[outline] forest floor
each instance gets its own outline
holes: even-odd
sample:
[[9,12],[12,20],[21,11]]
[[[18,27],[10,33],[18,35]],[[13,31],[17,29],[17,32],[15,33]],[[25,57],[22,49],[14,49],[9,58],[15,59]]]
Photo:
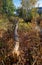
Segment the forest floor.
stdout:
[[[26,23],[25,23],[25,27],[23,26],[23,22],[22,25],[20,23],[19,26],[21,25],[21,26],[23,26],[21,30],[21,27],[19,28],[18,33],[19,34],[19,43],[20,45],[19,45],[19,52],[20,52],[20,55],[19,56],[15,55],[13,58],[12,51],[14,47],[15,41],[14,41],[14,32],[10,30],[5,31],[3,28],[2,29],[0,28],[0,65],[42,65],[42,33],[41,33],[36,30],[33,29],[34,26],[33,25],[34,25],[34,23],[31,25],[31,22],[28,28],[28,31],[26,27],[27,27]],[[29,30],[29,27],[30,27],[30,30]],[[30,27],[30,26],[32,26]],[[32,28],[31,28],[32,27]],[[27,31],[26,30],[27,30]]]

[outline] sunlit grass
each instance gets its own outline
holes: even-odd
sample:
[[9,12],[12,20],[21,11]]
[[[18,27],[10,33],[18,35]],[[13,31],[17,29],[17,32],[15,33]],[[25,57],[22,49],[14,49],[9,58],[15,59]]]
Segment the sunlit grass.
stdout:
[[11,24],[7,18],[3,19],[5,18],[1,18],[0,21],[0,29],[5,29],[3,30],[11,29],[13,25],[14,24]]
[[19,30],[22,30],[27,31],[32,29],[31,23],[20,22],[19,25]]

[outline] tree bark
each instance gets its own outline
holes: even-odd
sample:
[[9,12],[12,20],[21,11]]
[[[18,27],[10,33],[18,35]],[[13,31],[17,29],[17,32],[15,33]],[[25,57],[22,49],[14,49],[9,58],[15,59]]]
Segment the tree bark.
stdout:
[[19,41],[18,32],[18,21],[16,19],[15,23],[16,21],[14,31],[14,39],[15,41]]
[[14,34],[14,38],[15,42],[14,52],[18,55],[19,55],[19,41],[18,30],[18,20],[17,19],[13,22],[15,22]]

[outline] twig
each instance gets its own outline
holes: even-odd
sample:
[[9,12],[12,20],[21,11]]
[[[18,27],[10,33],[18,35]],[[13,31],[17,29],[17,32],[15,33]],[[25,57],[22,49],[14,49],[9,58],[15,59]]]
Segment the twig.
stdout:
[[34,61],[32,65],[35,65],[36,61],[37,63],[38,56],[37,56]]
[[4,61],[2,59],[2,64],[5,65]]

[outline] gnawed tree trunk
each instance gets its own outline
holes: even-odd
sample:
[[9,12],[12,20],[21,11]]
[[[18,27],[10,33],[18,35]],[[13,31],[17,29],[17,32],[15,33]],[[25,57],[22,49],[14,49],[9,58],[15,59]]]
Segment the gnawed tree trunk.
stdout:
[[18,20],[17,19],[13,22],[15,22],[14,33],[14,34],[15,46],[13,51],[13,55],[15,52],[18,56],[19,54],[19,42],[18,31]]
[[18,31],[18,20],[13,21],[15,22],[14,33],[14,37],[15,41],[19,42]]

